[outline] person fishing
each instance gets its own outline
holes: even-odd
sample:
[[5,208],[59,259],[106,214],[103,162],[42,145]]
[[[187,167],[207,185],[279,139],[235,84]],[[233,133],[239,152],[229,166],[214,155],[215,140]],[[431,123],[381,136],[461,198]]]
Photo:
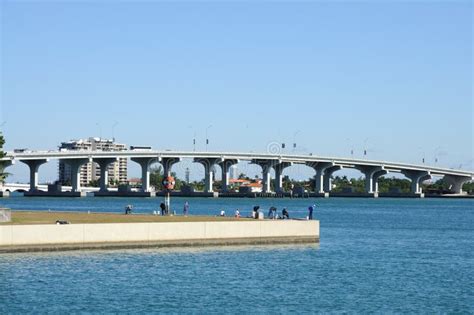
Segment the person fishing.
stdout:
[[268,214],[268,218],[272,219],[276,219],[277,212],[277,208],[273,206],[271,207],[270,208]]
[[253,217],[254,219],[258,219],[258,211],[260,207],[261,206],[254,206],[253,211]]
[[161,213],[161,214],[163,217],[166,213],[166,206],[164,202],[163,201],[160,205]]
[[309,211],[308,216],[308,220],[312,220],[313,218],[313,212],[316,207],[316,205],[313,205],[309,207],[308,210]]
[[289,214],[287,210],[287,208],[283,208],[282,213],[283,220],[284,219],[289,219]]
[[183,215],[186,216],[188,215],[189,209],[189,203],[190,202],[186,201],[183,208]]

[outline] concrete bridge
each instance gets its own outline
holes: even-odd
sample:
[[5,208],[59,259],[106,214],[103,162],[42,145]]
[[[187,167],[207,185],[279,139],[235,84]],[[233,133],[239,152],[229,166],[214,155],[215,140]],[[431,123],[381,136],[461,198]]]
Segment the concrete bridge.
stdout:
[[[462,185],[474,179],[474,172],[470,171],[441,168],[424,165],[417,165],[383,161],[303,155],[264,154],[252,153],[164,151],[148,150],[98,151],[87,150],[53,151],[31,151],[18,153],[10,152],[3,158],[8,166],[18,162],[28,165],[30,173],[29,192],[32,193],[39,190],[38,181],[38,172],[41,165],[53,159],[57,159],[71,166],[72,176],[72,186],[70,190],[73,194],[83,192],[80,185],[80,169],[83,164],[93,161],[99,164],[101,172],[99,192],[106,194],[109,190],[107,166],[121,158],[128,158],[141,166],[142,189],[143,196],[151,192],[150,181],[150,165],[156,162],[161,163],[166,176],[171,173],[173,165],[187,158],[203,165],[205,170],[205,192],[212,192],[214,179],[213,166],[220,165],[222,172],[222,191],[227,192],[229,185],[229,172],[231,166],[244,160],[262,167],[263,193],[272,193],[270,184],[273,179],[276,193],[283,192],[283,170],[293,165],[300,164],[313,168],[316,173],[315,180],[315,193],[326,196],[331,190],[331,177],[334,172],[343,169],[357,169],[365,175],[365,189],[367,194],[376,196],[378,192],[378,179],[382,176],[389,173],[401,173],[411,181],[411,193],[422,196],[421,184],[435,176],[442,176],[446,182],[450,184],[450,191],[454,194],[462,194]],[[275,178],[270,177],[273,169],[275,173]]]

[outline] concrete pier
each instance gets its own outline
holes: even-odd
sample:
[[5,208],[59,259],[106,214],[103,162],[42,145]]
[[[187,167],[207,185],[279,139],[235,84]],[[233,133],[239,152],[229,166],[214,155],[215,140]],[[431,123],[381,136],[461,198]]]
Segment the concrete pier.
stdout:
[[93,224],[75,224],[57,225],[53,224],[43,225],[0,225],[0,252],[43,251],[88,249],[153,247],[168,246],[192,246],[215,245],[248,244],[266,244],[315,243],[319,242],[319,221],[313,220],[249,220],[243,221],[213,222],[209,221],[205,222],[123,223]]

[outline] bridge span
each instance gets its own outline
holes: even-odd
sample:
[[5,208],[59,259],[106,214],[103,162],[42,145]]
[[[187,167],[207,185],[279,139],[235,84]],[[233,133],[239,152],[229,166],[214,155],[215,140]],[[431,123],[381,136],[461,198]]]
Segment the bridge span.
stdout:
[[[213,165],[220,165],[222,172],[222,191],[227,192],[229,185],[229,174],[231,166],[243,161],[247,161],[260,166],[262,170],[263,186],[263,193],[272,193],[270,184],[273,179],[276,193],[283,192],[283,169],[299,163],[315,169],[315,192],[324,195],[331,191],[331,177],[334,172],[341,169],[357,169],[365,175],[365,189],[367,194],[378,194],[378,180],[381,176],[391,173],[401,173],[411,181],[411,193],[421,195],[421,184],[435,176],[442,176],[446,182],[450,184],[450,191],[454,194],[462,194],[462,184],[474,180],[474,172],[429,166],[383,161],[310,155],[265,154],[253,153],[216,152],[162,151],[145,149],[147,150],[101,151],[94,150],[42,151],[30,151],[18,153],[8,152],[2,160],[6,161],[6,166],[19,162],[26,164],[30,170],[29,192],[32,193],[38,190],[38,172],[41,165],[53,159],[57,159],[71,166],[72,180],[71,192],[82,192],[79,175],[81,166],[89,162],[95,162],[99,164],[101,171],[99,192],[105,193],[109,192],[107,166],[121,158],[127,158],[141,165],[142,193],[151,192],[150,181],[150,165],[157,162],[162,164],[165,175],[170,175],[173,165],[185,159],[191,159],[195,162],[203,165],[205,170],[205,192],[213,192]],[[274,179],[270,176],[273,169],[275,173]]]

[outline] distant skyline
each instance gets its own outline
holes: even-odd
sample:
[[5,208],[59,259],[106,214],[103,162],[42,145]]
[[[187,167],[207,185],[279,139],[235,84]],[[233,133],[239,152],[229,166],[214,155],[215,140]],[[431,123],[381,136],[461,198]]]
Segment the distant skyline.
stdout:
[[[243,151],[266,152],[276,144],[286,143],[286,153],[293,152],[293,142],[297,144],[294,153],[333,156],[354,156],[372,159],[421,164],[424,157],[427,164],[452,168],[473,169],[473,95],[472,28],[473,6],[470,1],[444,2],[298,2],[139,2],[55,2],[0,1],[0,127],[6,138],[5,148],[56,149],[61,142],[79,138],[96,137],[113,138],[128,145],[149,145],[156,149],[192,150],[196,134],[196,150],[206,150],[206,131],[209,139],[208,151]],[[10,181],[28,181],[27,166],[19,163],[8,169]],[[57,163],[49,163],[40,169],[40,181],[51,181],[57,177]],[[294,168],[287,173],[296,178],[308,178],[312,173],[303,168]],[[192,180],[204,176],[199,165],[192,170]],[[130,161],[131,177],[138,176],[138,166]],[[259,172],[256,166],[248,172]]]

